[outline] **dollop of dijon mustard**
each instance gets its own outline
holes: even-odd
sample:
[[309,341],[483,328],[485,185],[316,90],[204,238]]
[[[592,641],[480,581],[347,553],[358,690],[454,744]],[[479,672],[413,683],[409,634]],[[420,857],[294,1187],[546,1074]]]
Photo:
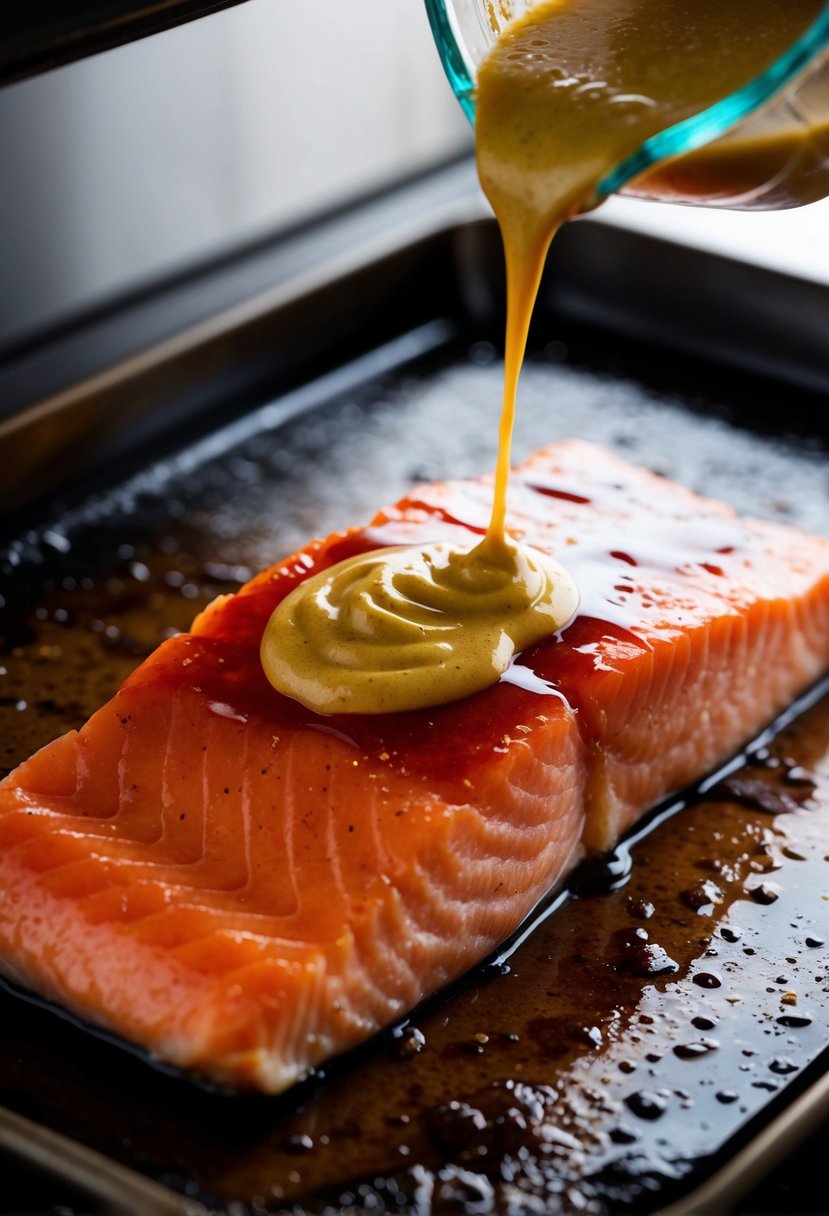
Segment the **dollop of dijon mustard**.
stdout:
[[441,542],[423,548],[386,548],[355,556],[315,575],[293,590],[272,614],[261,643],[261,661],[268,680],[278,690],[319,713],[384,713],[417,709],[458,700],[495,683],[517,653],[564,627],[577,610],[579,597],[574,582],[557,563],[537,550],[487,537],[472,548]]

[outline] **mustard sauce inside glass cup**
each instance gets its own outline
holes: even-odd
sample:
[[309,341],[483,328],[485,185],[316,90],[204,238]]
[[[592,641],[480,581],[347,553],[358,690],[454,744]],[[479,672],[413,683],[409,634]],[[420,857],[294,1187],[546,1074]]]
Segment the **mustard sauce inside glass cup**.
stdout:
[[[764,70],[745,85],[699,113],[649,137],[632,155],[626,155],[598,184],[595,203],[616,192],[659,201],[744,210],[777,210],[800,206],[829,196],[829,5],[816,3],[801,34]],[[475,123],[477,68],[509,24],[539,6],[528,0],[426,0],[427,11],[446,74],[465,113]]]

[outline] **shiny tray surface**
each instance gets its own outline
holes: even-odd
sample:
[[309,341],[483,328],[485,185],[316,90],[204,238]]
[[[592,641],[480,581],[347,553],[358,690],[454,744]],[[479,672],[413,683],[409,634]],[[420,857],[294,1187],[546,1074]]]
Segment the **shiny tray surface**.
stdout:
[[[796,1095],[823,1076],[829,1035],[829,953],[825,944],[829,879],[829,699],[819,694],[748,764],[754,803],[723,785],[664,810],[661,822],[605,865],[575,876],[573,891],[533,932],[438,1001],[281,1099],[265,1101],[211,1093],[9,991],[0,995],[0,1105],[212,1209],[489,1212],[653,1211],[685,1198]],[[6,769],[64,730],[80,725],[144,655],[218,593],[227,592],[313,535],[365,519],[416,481],[480,472],[493,464],[500,377],[492,320],[469,314],[461,295],[434,301],[433,316],[327,374],[258,407],[175,452],[158,452],[115,482],[72,491],[59,513],[10,524],[4,555],[0,720]],[[559,308],[554,290],[542,309],[522,387],[515,456],[567,434],[587,437],[743,510],[827,533],[826,439],[815,392],[652,346],[646,334],[621,338]]]

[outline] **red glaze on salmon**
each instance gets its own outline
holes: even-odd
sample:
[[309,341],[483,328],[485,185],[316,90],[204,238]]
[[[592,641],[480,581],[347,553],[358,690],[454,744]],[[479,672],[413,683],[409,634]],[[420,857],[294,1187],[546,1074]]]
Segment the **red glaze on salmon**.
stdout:
[[551,445],[520,467],[511,485],[510,533],[553,554],[574,576],[583,596],[580,614],[561,636],[524,653],[503,681],[481,694],[434,710],[384,716],[320,717],[273,691],[259,665],[259,639],[276,604],[308,574],[369,547],[480,535],[488,522],[492,489],[485,480],[421,488],[365,527],[314,543],[201,613],[190,632],[165,642],[86,725],[41,750],[0,784],[0,966],[7,976],[171,1062],[232,1086],[279,1092],[323,1060],[367,1038],[480,959],[508,935],[586,851],[606,848],[650,806],[734,753],[829,665],[829,543],[781,526],[738,519],[725,505],[705,500],[590,445],[575,441]]

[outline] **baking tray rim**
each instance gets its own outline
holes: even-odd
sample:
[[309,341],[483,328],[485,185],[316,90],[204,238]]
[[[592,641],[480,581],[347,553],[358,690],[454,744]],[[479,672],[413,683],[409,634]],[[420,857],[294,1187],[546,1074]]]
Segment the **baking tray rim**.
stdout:
[[[259,357],[284,317],[333,286],[408,258],[411,264],[441,246],[447,256],[448,284],[460,290],[461,276],[480,247],[480,232],[490,241],[496,226],[476,184],[471,160],[463,159],[326,218],[295,234],[282,234],[255,251],[243,250],[221,264],[167,283],[58,339],[50,339],[20,364],[0,365],[0,394],[13,411],[0,416],[0,458],[19,480],[0,487],[0,511],[12,512],[27,492],[17,469],[21,453],[42,443],[43,433],[58,420],[70,434],[81,416],[86,432],[136,408],[129,395],[140,387],[144,417],[148,399],[165,408],[185,380],[204,393],[207,373],[200,357],[222,341],[233,346],[243,342]],[[588,214],[559,235],[551,296],[557,314],[627,338],[647,335],[647,343],[824,394],[829,393],[829,351],[824,336],[829,317],[829,288],[822,284],[643,232],[616,215],[607,219]],[[476,284],[470,316],[501,307],[490,285]],[[165,316],[162,337],[146,320],[160,312]],[[672,321],[665,314],[677,312],[676,280],[683,282],[678,320]],[[208,312],[193,312],[193,299],[210,298]],[[48,378],[38,380],[43,368],[54,368],[64,379]],[[43,471],[36,466],[26,479]]]
[[[106,1205],[115,1216],[134,1216],[136,1210],[158,1216],[200,1216],[209,1211],[201,1202],[190,1199],[89,1147],[6,1108],[0,1106],[0,1149],[82,1190]],[[793,1099],[726,1162],[686,1196],[660,1210],[662,1216],[708,1216],[712,1211],[723,1213],[761,1181],[777,1165],[829,1115],[829,1068],[803,1092]],[[829,1055],[825,1050],[814,1063],[818,1067]]]
[[[477,194],[463,191],[418,219],[383,231],[367,241],[185,329],[128,356],[29,407],[13,418],[0,422],[0,441],[43,417],[81,406],[90,396],[110,390],[176,360],[189,357],[219,337],[226,337],[357,271],[364,270],[398,252],[403,234],[407,248],[482,222],[492,226]],[[117,1213],[141,1211],[195,1216],[206,1211],[203,1205],[72,1139],[0,1105],[0,1148],[82,1189]],[[794,1098],[725,1163],[686,1196],[662,1210],[664,1216],[699,1216],[713,1210],[723,1211],[755,1185],[829,1113],[829,1069]],[[596,228],[626,232],[624,228],[591,219]],[[719,256],[695,251],[696,258],[726,261]],[[761,270],[763,276],[785,280],[778,272]],[[665,246],[664,239],[635,236]],[[825,1051],[815,1064],[827,1058]]]

